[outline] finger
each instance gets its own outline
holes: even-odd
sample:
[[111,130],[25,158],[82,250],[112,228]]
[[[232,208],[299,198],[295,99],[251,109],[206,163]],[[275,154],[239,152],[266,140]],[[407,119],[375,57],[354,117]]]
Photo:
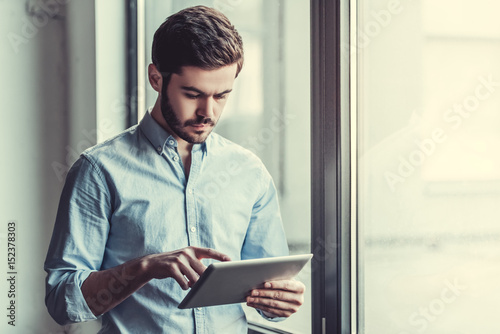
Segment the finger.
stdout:
[[297,312],[299,308],[299,305],[278,300],[271,299],[265,298],[256,298],[251,296],[247,298],[247,305],[275,315],[279,317],[288,317]]
[[187,289],[198,280],[199,274],[191,267],[189,258],[180,257],[176,257],[173,262],[171,262],[168,269],[169,273],[168,275],[176,280],[183,289]]
[[253,289],[250,294],[250,297],[255,297],[271,299],[283,301],[295,304],[299,306],[303,304],[303,294],[299,293],[291,292],[283,290],[258,289]]
[[198,259],[196,258],[190,257],[188,258],[189,264],[189,268],[193,270],[197,275],[198,277],[205,271],[207,267]]
[[187,290],[190,286],[188,281],[184,275],[179,271],[174,271],[176,272],[172,272],[170,277],[171,277],[177,281],[177,282],[183,290]]
[[199,260],[192,260],[187,263],[188,264],[182,263],[179,265],[179,269],[182,275],[186,277],[189,282],[189,286],[191,286],[198,280],[200,276],[206,268]]
[[289,291],[299,293],[304,293],[305,291],[305,286],[302,282],[294,280],[281,280],[277,281],[273,281],[267,282],[264,284],[264,288],[266,289],[281,290]]
[[209,258],[221,261],[230,261],[230,257],[225,254],[222,253],[210,248],[207,248],[193,247],[195,254],[198,259],[207,258]]
[[[173,260],[174,262],[179,268],[182,272],[184,274],[192,281],[196,281],[198,276],[200,275],[205,271],[206,267],[196,256],[196,252],[195,247],[187,247],[182,249],[175,252],[175,257]],[[192,269],[194,273],[190,271]]]

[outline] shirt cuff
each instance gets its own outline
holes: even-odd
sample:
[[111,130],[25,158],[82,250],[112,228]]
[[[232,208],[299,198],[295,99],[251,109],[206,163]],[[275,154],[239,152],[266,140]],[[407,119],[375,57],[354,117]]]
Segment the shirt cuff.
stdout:
[[262,310],[258,309],[255,310],[265,319],[272,322],[279,322],[284,320],[288,318],[284,317],[268,317]]
[[81,322],[93,320],[97,319],[90,309],[83,295],[81,290],[81,286],[86,279],[93,271],[90,270],[76,271],[73,278],[67,282],[66,287],[66,300],[68,313],[68,317],[71,321],[76,322]]

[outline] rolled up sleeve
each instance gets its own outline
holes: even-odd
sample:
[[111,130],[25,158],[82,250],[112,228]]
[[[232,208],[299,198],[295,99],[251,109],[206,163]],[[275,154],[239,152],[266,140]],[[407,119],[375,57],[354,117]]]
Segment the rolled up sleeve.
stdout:
[[57,323],[62,325],[70,323],[86,321],[96,319],[89,307],[81,291],[81,286],[87,277],[94,271],[98,271],[101,266],[107,238],[109,231],[109,220],[111,213],[111,200],[108,189],[105,185],[104,177],[92,162],[82,155],[68,173],[61,197],[53,232],[44,267],[47,273],[45,302],[49,313]]

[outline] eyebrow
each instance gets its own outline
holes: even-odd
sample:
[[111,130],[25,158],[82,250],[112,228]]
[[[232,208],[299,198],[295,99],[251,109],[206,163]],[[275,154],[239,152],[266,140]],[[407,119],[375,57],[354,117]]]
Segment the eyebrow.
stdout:
[[[207,93],[192,86],[182,86],[181,89],[184,90],[188,91],[195,92],[201,95],[205,96],[209,95]],[[229,89],[222,92],[214,94],[216,96],[218,96],[226,94],[231,92],[232,90],[233,89]]]

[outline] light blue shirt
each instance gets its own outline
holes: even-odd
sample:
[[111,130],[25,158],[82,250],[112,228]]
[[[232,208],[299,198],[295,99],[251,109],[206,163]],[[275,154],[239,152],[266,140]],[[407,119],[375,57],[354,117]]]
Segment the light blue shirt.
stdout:
[[[147,112],[140,124],[107,141],[85,151],[68,173],[61,197],[53,234],[45,264],[47,273],[46,304],[51,315],[60,324],[96,319],[83,297],[80,287],[91,272],[110,268],[135,258],[154,253],[167,252],[190,246],[209,247],[229,255],[232,260],[288,255],[288,249],[281,221],[276,190],[271,177],[259,159],[252,153],[214,133],[208,136],[206,143],[193,145],[190,173],[187,179],[177,148],[177,142]],[[102,316],[102,333],[232,333],[247,333],[246,319],[240,304],[182,310],[177,307],[186,294],[173,278],[152,280],[120,304]],[[101,305],[109,299],[110,294],[127,284],[128,276],[117,276],[110,288],[97,294],[97,300]],[[202,260],[206,265],[214,260]]]

